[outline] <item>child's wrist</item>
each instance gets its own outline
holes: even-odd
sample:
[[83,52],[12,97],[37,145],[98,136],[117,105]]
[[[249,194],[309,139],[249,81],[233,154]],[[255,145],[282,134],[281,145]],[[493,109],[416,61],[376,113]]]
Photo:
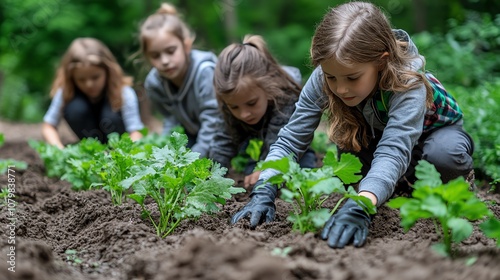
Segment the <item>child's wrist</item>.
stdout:
[[365,191],[362,191],[358,193],[360,194],[358,195],[366,197],[370,199],[373,205],[377,205],[378,200],[377,198],[373,193]]

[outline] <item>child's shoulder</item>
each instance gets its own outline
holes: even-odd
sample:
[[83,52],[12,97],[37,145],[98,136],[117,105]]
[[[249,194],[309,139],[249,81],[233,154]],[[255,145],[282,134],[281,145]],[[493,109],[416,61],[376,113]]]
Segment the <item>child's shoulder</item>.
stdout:
[[215,64],[217,61],[217,57],[214,52],[209,51],[205,51],[196,49],[192,49],[190,54],[191,58],[191,63],[194,63],[195,65],[199,65],[203,62],[212,62]]

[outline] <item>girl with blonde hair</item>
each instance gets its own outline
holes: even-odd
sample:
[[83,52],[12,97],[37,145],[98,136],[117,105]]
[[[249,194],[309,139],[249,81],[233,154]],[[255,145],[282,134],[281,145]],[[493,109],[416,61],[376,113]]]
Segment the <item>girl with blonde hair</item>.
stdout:
[[135,91],[130,87],[132,79],[125,76],[122,69],[109,49],[99,40],[92,38],[78,38],[73,41],[64,55],[57,70],[51,91],[52,102],[44,118],[44,122],[42,126],[42,135],[48,143],[63,148],[57,127],[63,117],[79,139],[91,137],[96,138],[103,143],[107,143],[107,135],[113,132],[122,133],[129,132],[132,139],[136,140],[143,137],[139,130],[145,127],[140,119],[138,101]]
[[[472,174],[473,162],[472,158],[473,144],[471,137],[462,129],[463,115],[457,103],[433,75],[424,71],[424,58],[420,55],[406,32],[392,29],[388,20],[381,10],[371,3],[359,2],[350,2],[337,6],[329,11],[318,26],[312,40],[311,53],[312,62],[316,68],[301,92],[297,107],[289,122],[281,131],[277,141],[271,148],[266,160],[274,160],[286,156],[291,152],[297,157],[309,143],[324,111],[329,116],[329,138],[338,146],[340,153],[350,152],[358,156],[363,164],[362,171],[363,178],[358,185],[358,194],[369,198],[375,206],[380,206],[390,198],[399,182],[411,183],[415,180],[414,168],[418,160],[424,159],[434,164],[445,182],[457,177]],[[366,213],[352,200],[348,200],[326,223],[321,235],[332,248],[341,248],[352,242],[356,248],[365,244],[372,217]],[[250,217],[251,227],[274,218],[276,187],[266,184],[263,191],[233,217],[233,223],[244,217]],[[263,181],[274,175],[276,170],[263,170],[259,179]]]
[[149,16],[141,25],[139,38],[142,54],[153,67],[147,76],[145,82],[146,93],[154,106],[163,116],[163,134],[169,134],[172,128],[179,125],[183,127],[188,138],[188,146],[192,151],[200,153],[201,158],[208,155],[209,145],[214,133],[219,114],[213,88],[213,74],[216,61],[216,55],[210,52],[193,49],[194,36],[179,15],[175,7],[164,2],[156,13]]

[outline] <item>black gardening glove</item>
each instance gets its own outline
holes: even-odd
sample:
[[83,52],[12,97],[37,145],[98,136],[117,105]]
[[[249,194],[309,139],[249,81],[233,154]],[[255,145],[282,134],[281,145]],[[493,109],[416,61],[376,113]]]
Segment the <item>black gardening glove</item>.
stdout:
[[244,208],[238,212],[233,216],[231,220],[231,224],[237,223],[240,219],[250,217],[250,225],[251,229],[255,229],[255,227],[263,222],[270,222],[274,220],[275,212],[275,204],[274,202],[277,195],[277,188],[273,186],[269,183],[263,185],[263,180],[258,180],[255,184],[252,192],[250,196],[251,198],[250,202],[244,206]]
[[321,234],[321,238],[324,240],[328,239],[327,244],[333,248],[342,248],[352,241],[355,247],[360,247],[364,245],[367,237],[371,220],[371,216],[364,211],[354,200],[348,199],[346,203],[333,215],[330,218],[327,222]]

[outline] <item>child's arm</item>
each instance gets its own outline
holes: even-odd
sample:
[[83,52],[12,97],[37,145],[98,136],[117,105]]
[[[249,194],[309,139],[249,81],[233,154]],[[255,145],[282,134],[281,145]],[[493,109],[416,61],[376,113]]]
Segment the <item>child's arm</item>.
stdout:
[[218,122],[217,127],[210,145],[210,148],[208,156],[211,159],[219,163],[224,167],[229,168],[231,164],[231,160],[237,153],[237,147],[235,147],[241,143],[235,143],[230,134],[221,116]]
[[124,124],[126,131],[130,133],[130,138],[135,141],[142,138],[142,134],[138,131],[144,128],[144,126],[140,117],[138,100],[135,91],[131,87],[125,86],[122,90],[122,98],[123,102],[121,110]]
[[[322,115],[322,109],[326,101],[325,96],[322,91],[321,81],[322,77],[321,71],[318,67],[313,73],[300,94],[299,100],[296,105],[296,110],[292,115],[289,122],[280,130],[277,141],[271,145],[270,150],[266,160],[273,160],[283,158],[293,153],[295,159],[307,149],[311,142]],[[271,169],[267,169],[261,172],[259,179],[253,188],[251,201],[241,210],[234,215],[231,221],[233,224],[246,217],[250,217],[251,228],[255,228],[257,224],[264,222],[269,222],[274,219],[275,207],[274,201],[277,194],[277,187],[267,183],[262,187],[258,187],[267,179],[275,175],[278,171]]]
[[45,141],[50,144],[58,147],[62,149],[64,148],[58,132],[57,130],[57,126],[59,122],[62,117],[63,97],[63,93],[61,89],[59,89],[54,96],[51,102],[50,106],[43,119],[42,130],[42,135]]
[[192,146],[192,151],[200,153],[200,157],[207,157],[210,149],[210,145],[217,129],[221,117],[221,113],[219,111],[217,102],[213,86],[213,81],[214,69],[211,67],[205,67],[196,77],[195,83],[197,83],[198,92],[196,93],[197,101],[199,105],[200,111],[199,117],[200,127],[198,134],[196,143]]
[[65,148],[61,141],[59,134],[56,128],[50,124],[49,124],[45,122],[42,125],[42,135],[45,141],[50,144],[56,146],[61,149]]

